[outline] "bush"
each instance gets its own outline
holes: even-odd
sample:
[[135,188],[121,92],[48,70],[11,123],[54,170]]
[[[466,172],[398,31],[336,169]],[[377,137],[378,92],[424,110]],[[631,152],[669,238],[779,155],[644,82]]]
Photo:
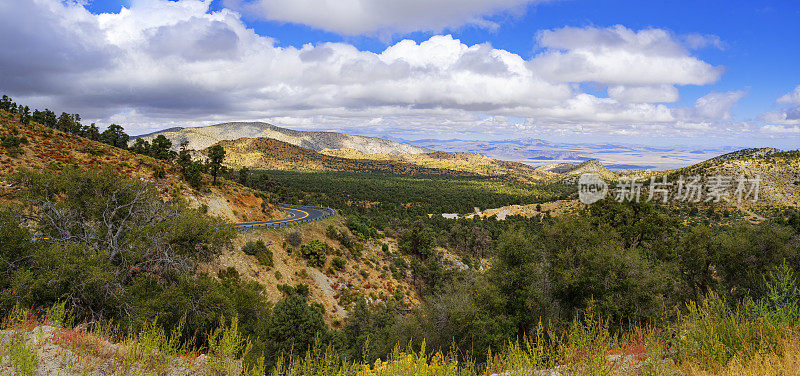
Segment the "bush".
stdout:
[[345,268],[346,264],[345,260],[340,257],[337,256],[332,259],[331,263],[331,267],[335,270],[341,271]]
[[329,247],[324,243],[318,240],[313,240],[307,244],[302,245],[300,252],[303,258],[307,260],[309,266],[319,267],[324,265],[326,260],[326,256]]
[[153,177],[157,179],[163,179],[166,175],[165,169],[160,165],[157,165],[153,166]]
[[261,264],[265,266],[270,267],[274,266],[273,257],[273,253],[264,242],[263,240],[259,240],[255,242],[249,242],[245,244],[242,248],[243,252],[248,255],[255,256]]
[[228,268],[219,270],[217,274],[220,279],[224,281],[239,281],[240,277],[240,276],[237,270],[233,267],[226,267]]
[[286,240],[288,244],[295,248],[298,247],[302,244],[302,237],[299,231],[294,231],[287,236]]
[[339,238],[339,233],[333,225],[329,225],[327,228],[325,233],[328,238],[332,240],[338,240]]

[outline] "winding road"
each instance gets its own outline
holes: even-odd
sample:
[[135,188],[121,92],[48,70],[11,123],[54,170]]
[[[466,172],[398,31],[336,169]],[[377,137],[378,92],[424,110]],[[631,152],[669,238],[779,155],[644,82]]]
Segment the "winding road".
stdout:
[[[233,225],[238,230],[244,230],[256,228],[274,228],[287,226],[296,223],[304,223],[311,222],[327,218],[336,213],[334,209],[325,207],[307,206],[284,204],[279,204],[280,207],[289,214],[288,218],[274,220],[251,222],[240,222]],[[32,237],[33,240],[48,240],[51,238],[35,233]]]
[[237,223],[233,226],[239,230],[265,227],[281,227],[289,225],[293,223],[303,223],[315,221],[327,218],[336,213],[335,210],[327,207],[305,206],[285,204],[279,204],[280,207],[289,214],[288,218],[274,220],[251,222],[243,222]]

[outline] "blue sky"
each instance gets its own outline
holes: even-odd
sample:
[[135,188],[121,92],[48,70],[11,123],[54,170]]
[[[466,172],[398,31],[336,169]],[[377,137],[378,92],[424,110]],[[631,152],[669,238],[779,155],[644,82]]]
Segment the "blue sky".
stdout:
[[[0,89],[42,105],[79,110],[99,122],[123,122],[136,133],[177,125],[200,125],[229,120],[263,120],[298,129],[324,129],[403,138],[462,138],[485,139],[536,137],[562,141],[697,144],[797,147],[800,141],[800,3],[794,1],[584,1],[469,0],[385,1],[391,6],[376,6],[366,1],[331,2],[324,0],[176,0],[96,0],[77,5],[56,0],[23,0],[0,8],[7,17],[4,43],[41,43],[68,21],[90,26],[106,38],[76,35],[69,39],[86,39],[49,57],[58,61],[40,69],[68,80],[86,74],[92,84],[76,84],[84,91],[70,94],[50,82],[16,82],[20,74],[43,75],[29,67],[19,68],[18,57],[0,56],[0,67],[25,71],[13,77],[0,75]],[[12,29],[16,12],[41,15],[41,31]],[[98,67],[75,73],[75,61],[94,54]],[[304,56],[320,56],[331,71],[320,71],[320,66],[296,67],[309,61]],[[58,26],[46,13],[71,14]],[[626,64],[635,65],[629,78],[619,74]],[[69,57],[70,69],[56,63]],[[32,58],[46,58],[46,51]],[[227,66],[218,63],[229,58]]]

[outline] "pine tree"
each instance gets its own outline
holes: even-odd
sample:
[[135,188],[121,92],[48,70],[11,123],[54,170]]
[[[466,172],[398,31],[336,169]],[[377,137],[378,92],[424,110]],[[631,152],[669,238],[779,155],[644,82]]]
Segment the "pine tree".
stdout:
[[130,137],[124,132],[124,128],[116,124],[111,124],[100,136],[101,142],[120,148],[124,149],[127,147],[127,143]]
[[213,177],[213,184],[217,184],[217,176],[219,172],[222,167],[222,163],[225,157],[226,152],[223,147],[217,144],[210,147],[208,151],[208,164],[210,168],[211,174]]

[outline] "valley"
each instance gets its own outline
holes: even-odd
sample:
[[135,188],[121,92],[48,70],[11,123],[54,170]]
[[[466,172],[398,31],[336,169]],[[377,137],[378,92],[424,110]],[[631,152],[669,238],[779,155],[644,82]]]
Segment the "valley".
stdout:
[[[677,359],[654,353],[639,359],[630,346],[644,346],[651,352],[669,336],[690,331],[698,320],[723,320],[710,308],[702,308],[701,317],[684,316],[683,310],[708,295],[704,304],[724,304],[724,298],[752,310],[751,294],[763,294],[763,283],[790,272],[785,261],[796,259],[800,159],[797,152],[766,148],[741,150],[671,170],[609,169],[598,159],[533,166],[472,153],[419,150],[387,141],[340,134],[311,134],[249,123],[234,123],[232,134],[218,128],[169,130],[120,147],[30,121],[6,111],[0,113],[0,134],[7,142],[0,147],[3,183],[0,246],[8,252],[26,252],[22,266],[36,271],[27,278],[17,264],[6,263],[23,290],[1,277],[0,305],[24,300],[57,311],[60,304],[71,304],[70,320],[89,321],[100,311],[103,318],[89,332],[15,308],[14,314],[43,322],[33,330],[48,330],[49,336],[89,336],[114,352],[88,351],[73,367],[97,370],[87,360],[118,370],[126,360],[122,347],[135,348],[145,341],[154,314],[167,327],[186,326],[210,346],[181,350],[194,352],[188,362],[175,361],[175,350],[164,350],[159,365],[180,373],[214,366],[205,359],[229,359],[223,375],[286,366],[284,354],[295,364],[314,366],[323,359],[299,357],[324,345],[367,364],[388,357],[398,367],[404,357],[430,353],[470,362],[486,375],[493,369],[579,369],[596,357],[605,369],[632,375],[656,361],[669,373],[698,364],[700,358]],[[714,175],[760,177],[761,189],[757,202],[618,202],[612,195],[589,206],[580,202],[577,182],[584,174],[593,174],[611,186],[632,178],[641,183],[644,198],[653,187],[650,178]],[[555,331],[608,338],[583,337],[600,347],[577,357],[570,355],[578,346],[561,337],[536,337],[536,350],[523,350],[505,342],[517,333],[542,333],[538,321],[546,319]],[[7,319],[4,335],[22,346],[34,346],[48,370],[67,370],[53,348],[19,337],[28,330],[17,319]],[[653,344],[643,345],[616,321],[626,318],[645,331],[644,323],[661,313],[668,316],[664,329],[645,333]],[[251,349],[224,356],[212,336],[226,332],[246,337]],[[140,333],[126,337],[109,329],[105,318],[116,318]],[[96,281],[92,287],[77,291],[63,278]],[[478,349],[467,357],[445,353],[452,346]],[[484,355],[493,348],[517,358],[512,362]],[[58,340],[59,353],[76,351],[76,345]],[[759,325],[758,312],[736,325]],[[686,352],[694,343],[678,341],[672,348]],[[218,309],[238,321],[216,320]],[[105,230],[125,234],[121,241],[103,234]],[[529,351],[549,351],[546,363]],[[67,258],[62,264],[52,264],[53,253]],[[137,354],[136,368],[151,361]],[[130,206],[130,217],[112,214]],[[341,358],[336,367],[350,367],[355,364]],[[43,286],[52,286],[57,295],[46,294]],[[795,337],[785,336],[770,341],[793,341]],[[283,140],[263,136],[277,131]],[[119,260],[105,250],[125,255]],[[117,290],[108,298],[108,285]]]

